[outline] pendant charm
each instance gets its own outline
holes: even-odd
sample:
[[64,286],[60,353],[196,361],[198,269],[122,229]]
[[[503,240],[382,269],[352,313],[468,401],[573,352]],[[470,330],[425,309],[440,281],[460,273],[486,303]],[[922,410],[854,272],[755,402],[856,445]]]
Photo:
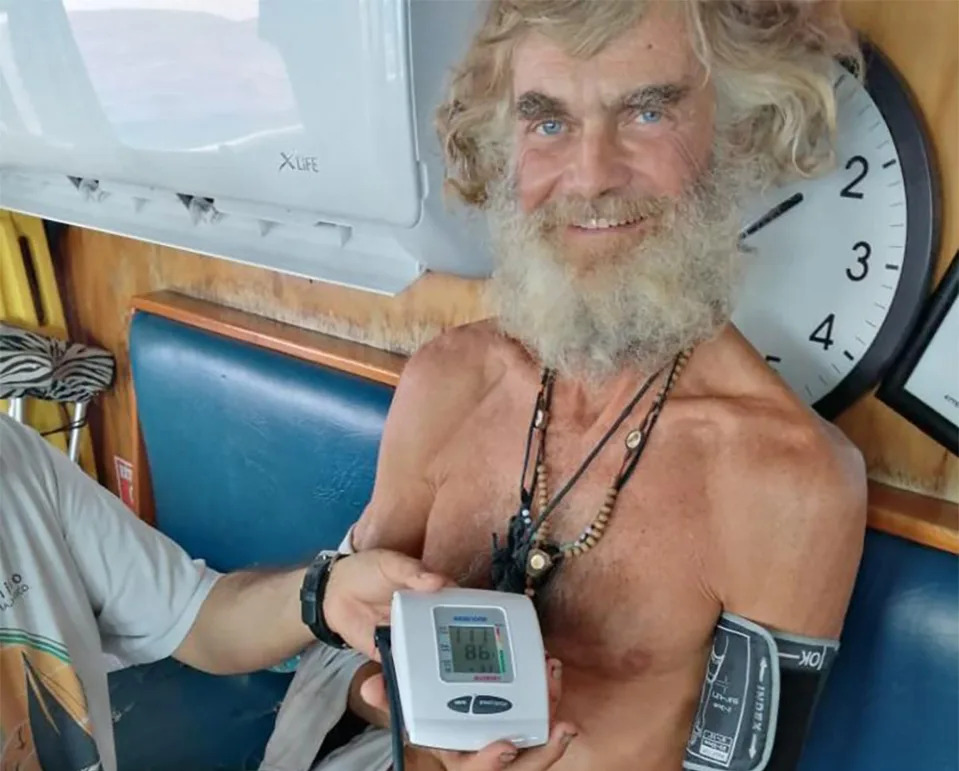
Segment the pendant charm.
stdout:
[[529,551],[526,562],[526,573],[529,578],[534,581],[549,571],[553,565],[553,559],[547,552],[539,548],[534,548]]
[[526,593],[538,608],[543,598],[543,593],[557,573],[557,569],[564,558],[559,547],[546,540],[538,540],[530,544],[526,554],[524,574]]
[[536,411],[534,421],[534,426],[538,429],[542,429],[545,423],[546,415],[545,411],[539,407]]

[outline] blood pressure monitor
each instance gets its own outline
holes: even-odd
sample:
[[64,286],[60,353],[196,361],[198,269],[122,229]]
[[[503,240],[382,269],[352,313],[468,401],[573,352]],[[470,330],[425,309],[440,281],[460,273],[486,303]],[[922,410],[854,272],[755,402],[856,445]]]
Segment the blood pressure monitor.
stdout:
[[398,710],[410,744],[448,750],[477,751],[497,740],[508,740],[521,749],[547,743],[549,731],[549,706],[546,660],[540,627],[532,601],[524,595],[491,591],[454,588],[432,593],[397,591],[392,599],[390,636],[392,655],[385,655],[379,629],[378,642],[391,695],[393,718]]

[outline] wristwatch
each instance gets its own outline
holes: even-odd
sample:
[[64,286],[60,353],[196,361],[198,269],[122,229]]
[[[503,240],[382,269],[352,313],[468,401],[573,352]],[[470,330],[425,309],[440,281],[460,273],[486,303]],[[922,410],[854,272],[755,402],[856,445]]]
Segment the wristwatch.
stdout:
[[300,592],[301,610],[301,619],[318,640],[330,646],[343,649],[348,647],[347,643],[337,634],[330,629],[323,614],[323,602],[328,581],[334,564],[345,555],[339,552],[326,550],[318,553],[307,569]]

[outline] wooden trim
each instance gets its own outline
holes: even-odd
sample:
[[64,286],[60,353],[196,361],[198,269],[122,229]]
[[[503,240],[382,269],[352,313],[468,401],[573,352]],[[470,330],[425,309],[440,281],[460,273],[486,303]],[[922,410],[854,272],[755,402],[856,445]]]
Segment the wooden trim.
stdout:
[[139,518],[151,525],[155,525],[155,510],[149,464],[138,415],[135,385],[131,384],[131,431],[133,440],[132,444],[133,450],[131,464],[133,468],[133,505],[134,511]]
[[190,297],[173,291],[162,291],[134,297],[132,301],[133,310],[147,312],[198,328],[352,374],[395,387],[406,359],[402,356],[368,346]]
[[869,501],[868,524],[874,529],[911,540],[930,547],[959,554],[959,504],[870,481],[869,487]]
[[[171,290],[133,297],[133,311],[144,311],[198,328],[396,387],[406,360],[403,356],[186,296]],[[874,482],[869,483],[868,527],[929,546],[959,554],[959,505]],[[140,433],[134,394],[133,419],[135,500],[137,513],[148,521],[153,521],[153,504],[147,457]]]

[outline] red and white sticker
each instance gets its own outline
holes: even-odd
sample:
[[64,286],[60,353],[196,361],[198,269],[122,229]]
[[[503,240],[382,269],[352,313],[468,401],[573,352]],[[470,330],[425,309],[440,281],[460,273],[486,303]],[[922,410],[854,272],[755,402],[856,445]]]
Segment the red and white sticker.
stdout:
[[130,508],[134,510],[134,496],[133,491],[134,473],[132,464],[118,456],[114,456],[114,460],[117,483],[121,500]]

